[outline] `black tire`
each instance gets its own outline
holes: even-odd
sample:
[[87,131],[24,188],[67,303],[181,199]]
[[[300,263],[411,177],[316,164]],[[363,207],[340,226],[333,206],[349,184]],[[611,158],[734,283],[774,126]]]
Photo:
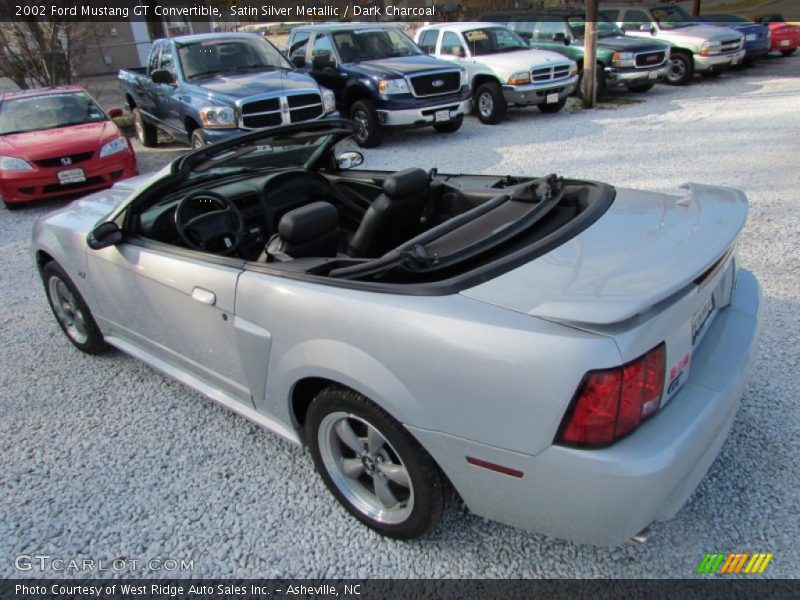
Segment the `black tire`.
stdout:
[[197,149],[206,146],[207,142],[199,129],[194,129],[191,134],[190,139],[192,149]]
[[635,93],[644,93],[648,92],[654,88],[656,84],[650,83],[646,84],[629,86],[628,90]]
[[6,209],[10,211],[16,211],[23,207],[23,203],[9,203],[4,200],[3,203]]
[[[607,100],[607,84],[605,74],[605,68],[600,62],[596,66],[595,97],[597,102],[602,102]],[[584,98],[583,83],[583,69],[581,71],[577,87],[577,96],[582,99]]]
[[459,130],[463,123],[463,116],[451,120],[447,122],[438,123],[434,123],[433,127],[437,133],[453,133]]
[[353,103],[351,107],[349,115],[350,119],[356,126],[355,140],[361,147],[370,148],[379,146],[382,140],[383,135],[373,103],[369,100],[360,100]]
[[474,109],[480,121],[486,124],[495,124],[499,123],[505,119],[507,112],[507,104],[501,86],[495,82],[487,82],[480,85],[475,92],[473,97]]
[[797,49],[798,48],[793,48],[795,49],[785,50],[781,50],[781,54],[784,56],[790,56],[796,53]]
[[[442,517],[452,497],[452,490],[448,481],[430,456],[403,426],[382,409],[355,391],[329,385],[314,398],[306,416],[305,435],[316,469],[332,494],[358,520],[384,536],[405,540],[420,537],[430,530]],[[381,475],[381,468],[399,468],[410,483],[404,499],[389,507],[382,503],[381,522],[369,515],[371,505],[362,503],[361,509],[347,495],[353,495],[365,502],[364,498],[377,502],[378,487],[371,482],[381,477],[387,486],[393,486],[389,497],[395,500],[404,495],[403,486]],[[342,422],[346,422],[350,433],[356,433],[350,439],[361,448],[362,457],[349,449],[338,432]],[[371,426],[382,442],[379,452],[385,452],[385,459],[367,449],[368,430]],[[361,474],[343,474],[346,460]]]
[[551,114],[560,112],[566,105],[567,99],[563,98],[556,103],[548,104],[546,103],[537,105],[540,111],[545,114]]
[[157,128],[146,121],[141,114],[138,108],[134,108],[132,111],[132,115],[137,139],[144,147],[155,147],[158,142]]
[[694,74],[694,64],[692,56],[682,51],[675,51],[670,55],[669,66],[665,82],[671,85],[686,85],[692,78]]
[[[103,351],[106,347],[102,334],[84,300],[67,274],[56,262],[50,261],[43,266],[41,274],[49,304],[60,327],[72,344],[80,350],[88,354],[97,354]],[[63,302],[65,296],[71,296],[71,302]],[[54,293],[63,295],[61,299],[52,297]],[[58,286],[63,285],[68,294]],[[63,305],[69,303],[69,307]]]

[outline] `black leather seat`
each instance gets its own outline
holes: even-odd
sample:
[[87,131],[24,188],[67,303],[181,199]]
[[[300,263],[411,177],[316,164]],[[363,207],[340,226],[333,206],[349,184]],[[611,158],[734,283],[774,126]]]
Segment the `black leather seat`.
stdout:
[[268,262],[274,260],[283,260],[312,257],[335,257],[338,251],[340,236],[338,211],[331,203],[318,201],[285,213],[281,218],[278,225],[278,233],[273,236],[259,258],[258,262]]
[[424,170],[417,168],[410,168],[391,175],[383,182],[383,193],[376,198],[365,214],[357,230],[350,241],[350,254],[354,257],[378,257],[411,238],[419,232],[422,212],[429,199],[430,187],[428,175]]

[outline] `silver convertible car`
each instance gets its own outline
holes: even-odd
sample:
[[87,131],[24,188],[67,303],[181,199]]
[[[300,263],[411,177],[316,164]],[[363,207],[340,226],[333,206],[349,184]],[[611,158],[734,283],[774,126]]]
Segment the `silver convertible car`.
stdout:
[[336,150],[336,144],[354,133],[349,121],[302,123],[250,134],[190,152],[155,175],[121,182],[42,218],[34,228],[32,251],[57,321],[75,347],[93,354],[112,344],[293,442],[306,445],[325,484],[351,515],[384,535],[408,540],[429,531],[457,493],[474,513],[533,531],[587,543],[616,546],[653,523],[673,516],[690,495],[718,454],[733,421],[758,332],[760,291],[756,279],[736,264],[736,243],[749,211],[745,196],[737,190],[691,184],[673,195],[615,188],[607,184],[559,177],[447,174],[413,167],[391,173],[352,168],[364,163],[362,154]]

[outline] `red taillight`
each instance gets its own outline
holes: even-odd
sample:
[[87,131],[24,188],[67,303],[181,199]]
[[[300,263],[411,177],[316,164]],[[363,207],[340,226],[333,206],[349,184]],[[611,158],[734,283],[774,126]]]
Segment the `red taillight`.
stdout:
[[664,386],[665,364],[665,345],[662,343],[641,357],[621,367],[587,373],[572,404],[563,421],[556,442],[581,446],[600,446],[607,445],[637,428],[642,422],[658,410]]

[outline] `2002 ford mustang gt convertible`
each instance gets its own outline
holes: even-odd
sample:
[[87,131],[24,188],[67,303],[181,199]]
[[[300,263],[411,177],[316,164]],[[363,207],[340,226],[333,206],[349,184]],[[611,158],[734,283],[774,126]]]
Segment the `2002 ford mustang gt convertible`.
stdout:
[[92,354],[110,343],[288,439],[307,445],[325,485],[352,515],[381,534],[409,539],[425,533],[441,516],[454,489],[475,513],[520,527],[588,543],[615,545],[677,512],[715,459],[732,423],[758,332],[760,291],[753,275],[737,267],[735,247],[748,212],[745,196],[731,189],[689,184],[676,195],[617,189],[607,184],[556,177],[450,175],[414,168],[389,173],[355,169],[364,159],[358,152],[337,152],[334,145],[354,133],[349,121],[303,123],[246,135],[188,153],[152,177],[124,181],[40,219],[34,230],[33,252],[57,321],[75,347]]

